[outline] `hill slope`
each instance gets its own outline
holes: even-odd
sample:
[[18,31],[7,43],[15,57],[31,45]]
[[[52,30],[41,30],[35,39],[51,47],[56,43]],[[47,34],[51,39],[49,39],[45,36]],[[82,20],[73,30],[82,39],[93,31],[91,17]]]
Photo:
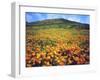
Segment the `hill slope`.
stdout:
[[49,26],[56,25],[60,27],[69,28],[82,28],[89,29],[89,24],[85,24],[78,22],[68,20],[61,18],[57,19],[50,19],[39,21],[28,23],[27,21],[26,24],[27,27],[32,26]]

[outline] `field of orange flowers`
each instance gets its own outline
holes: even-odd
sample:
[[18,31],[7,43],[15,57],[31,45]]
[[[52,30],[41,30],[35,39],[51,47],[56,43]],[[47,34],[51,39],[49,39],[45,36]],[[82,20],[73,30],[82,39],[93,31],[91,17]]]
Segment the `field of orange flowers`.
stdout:
[[26,30],[26,67],[31,67],[48,66],[55,66],[72,65],[89,64],[89,30],[85,29],[78,29],[70,28],[72,29],[55,28],[48,28],[42,29],[39,27],[27,27]]

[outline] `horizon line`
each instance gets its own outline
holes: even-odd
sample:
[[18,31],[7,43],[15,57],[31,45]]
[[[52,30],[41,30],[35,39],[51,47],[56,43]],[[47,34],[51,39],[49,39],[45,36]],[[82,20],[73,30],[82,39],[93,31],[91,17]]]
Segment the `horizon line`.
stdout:
[[25,22],[30,23],[36,22],[48,20],[58,19],[62,19],[70,21],[79,23],[84,24],[91,24],[89,23],[85,23],[78,21],[70,20],[62,18],[51,18],[53,19],[49,19],[39,20],[29,22],[27,21]]

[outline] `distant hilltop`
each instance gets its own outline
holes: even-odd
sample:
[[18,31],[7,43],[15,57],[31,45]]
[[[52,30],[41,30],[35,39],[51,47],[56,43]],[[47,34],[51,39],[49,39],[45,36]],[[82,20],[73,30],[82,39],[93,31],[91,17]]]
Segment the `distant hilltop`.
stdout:
[[82,23],[68,20],[66,19],[61,18],[57,19],[49,19],[38,21],[28,23],[30,22],[26,22],[26,26],[28,27],[31,26],[42,26],[45,25],[43,26],[47,25],[45,26],[50,25],[58,25],[62,27],[67,27],[74,28],[72,27],[77,28],[82,28],[89,29],[89,24]]

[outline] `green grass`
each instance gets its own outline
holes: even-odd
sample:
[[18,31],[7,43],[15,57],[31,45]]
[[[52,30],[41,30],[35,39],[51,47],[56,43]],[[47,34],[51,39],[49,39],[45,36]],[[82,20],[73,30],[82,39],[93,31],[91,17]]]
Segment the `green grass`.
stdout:
[[34,41],[38,41],[38,40],[43,42],[44,40],[44,43],[48,43],[47,44],[51,42],[49,41],[53,42],[57,43],[57,42],[61,41],[65,43],[66,44],[70,42],[72,45],[72,43],[76,44],[80,45],[78,44],[85,43],[87,40],[89,43],[89,30],[87,29],[82,29],[70,28],[66,27],[68,28],[61,27],[57,27],[57,25],[53,27],[48,26],[50,27],[44,26],[39,26],[27,27],[26,30],[26,35],[27,37],[25,38],[30,39],[30,35],[32,40],[33,38]]

